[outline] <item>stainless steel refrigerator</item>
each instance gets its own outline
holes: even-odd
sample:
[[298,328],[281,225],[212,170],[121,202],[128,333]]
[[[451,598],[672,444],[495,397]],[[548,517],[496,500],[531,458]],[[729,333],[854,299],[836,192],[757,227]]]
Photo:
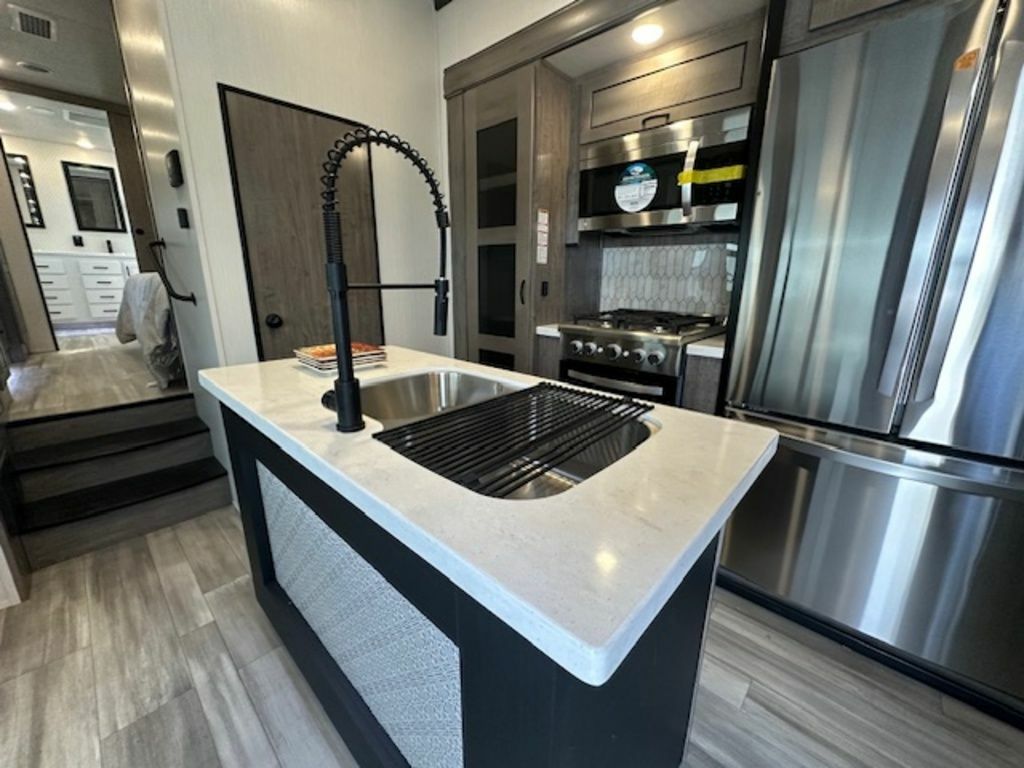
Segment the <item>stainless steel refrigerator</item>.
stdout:
[[1024,198],[1024,0],[1005,2],[940,2],[853,35],[779,59],[774,65],[751,239],[729,375],[729,415],[777,427],[783,436],[779,454],[736,513],[723,542],[724,580],[849,636],[970,697],[1014,717],[1024,713]]

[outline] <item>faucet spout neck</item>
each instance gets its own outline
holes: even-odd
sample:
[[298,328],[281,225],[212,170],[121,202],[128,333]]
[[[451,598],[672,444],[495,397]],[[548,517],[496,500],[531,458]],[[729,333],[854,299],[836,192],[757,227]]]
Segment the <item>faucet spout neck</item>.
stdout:
[[[430,288],[434,290],[434,335],[445,335],[447,330],[448,301],[447,258],[447,229],[450,224],[448,212],[435,174],[419,153],[396,135],[365,126],[347,133],[328,150],[322,178],[323,220],[326,244],[326,269],[338,368],[338,376],[331,391],[326,392],[322,404],[337,411],[337,430],[344,432],[354,432],[364,428],[360,402],[359,383],[354,374],[351,352],[351,336],[347,297],[349,290],[357,288]],[[341,217],[337,207],[337,179],[340,166],[350,154],[362,146],[381,145],[408,159],[426,181],[434,209],[435,220],[439,233],[439,277],[431,284],[406,284],[391,286],[379,284],[353,285],[349,283],[343,255]]]

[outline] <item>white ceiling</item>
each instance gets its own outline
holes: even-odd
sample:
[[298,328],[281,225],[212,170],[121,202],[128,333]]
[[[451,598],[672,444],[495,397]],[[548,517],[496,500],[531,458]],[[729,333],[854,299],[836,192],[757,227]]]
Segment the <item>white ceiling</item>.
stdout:
[[[47,40],[13,30],[13,15],[6,0],[0,0],[0,77],[121,104],[125,103],[122,67],[114,29],[110,0],[18,0],[13,4],[53,19],[56,27],[56,39]],[[17,66],[17,61],[27,61],[44,66],[51,70],[50,74],[33,73]]]
[[[114,150],[105,112],[10,91],[0,90],[0,104],[9,103],[15,105],[15,111],[0,110],[0,137],[15,136],[66,144],[75,144],[84,138],[97,149]],[[75,113],[83,113],[103,121],[103,127],[73,124],[66,119],[66,112],[70,110]]]
[[[619,26],[549,57],[545,60],[569,77],[576,78],[623,60],[635,57],[646,50],[653,50],[673,41],[690,37],[729,21],[741,18],[765,6],[766,0],[674,0],[645,13],[633,21]],[[631,40],[632,29],[639,23],[658,23],[664,28],[664,34],[658,41],[645,47]]]

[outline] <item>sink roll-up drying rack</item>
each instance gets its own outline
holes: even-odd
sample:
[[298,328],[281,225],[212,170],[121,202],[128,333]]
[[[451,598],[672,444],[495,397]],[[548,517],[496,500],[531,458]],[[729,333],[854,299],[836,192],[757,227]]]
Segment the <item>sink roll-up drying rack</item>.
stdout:
[[403,455],[432,471],[478,493],[499,498],[512,495],[516,490],[572,461],[575,457],[624,428],[635,426],[652,405],[633,400],[544,383],[471,406],[446,412],[412,423],[377,433],[375,437]]

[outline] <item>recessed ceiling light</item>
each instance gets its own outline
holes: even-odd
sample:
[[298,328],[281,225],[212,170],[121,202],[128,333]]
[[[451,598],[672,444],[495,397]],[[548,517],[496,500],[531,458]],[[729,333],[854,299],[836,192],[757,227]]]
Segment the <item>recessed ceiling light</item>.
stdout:
[[12,112],[17,110],[17,106],[8,100],[4,99],[0,101],[0,111]]
[[664,31],[661,25],[653,23],[646,23],[636,26],[632,31],[632,39],[637,43],[643,45],[649,45],[658,41],[662,36]]
[[49,108],[35,105],[27,105],[25,109],[34,113],[50,116],[54,115],[55,111]]
[[84,136],[76,141],[76,145],[80,148],[90,150],[95,148],[95,145]]
[[19,61],[15,64],[20,68],[33,72],[41,74],[47,74],[52,73],[50,69],[42,65],[28,61]]

